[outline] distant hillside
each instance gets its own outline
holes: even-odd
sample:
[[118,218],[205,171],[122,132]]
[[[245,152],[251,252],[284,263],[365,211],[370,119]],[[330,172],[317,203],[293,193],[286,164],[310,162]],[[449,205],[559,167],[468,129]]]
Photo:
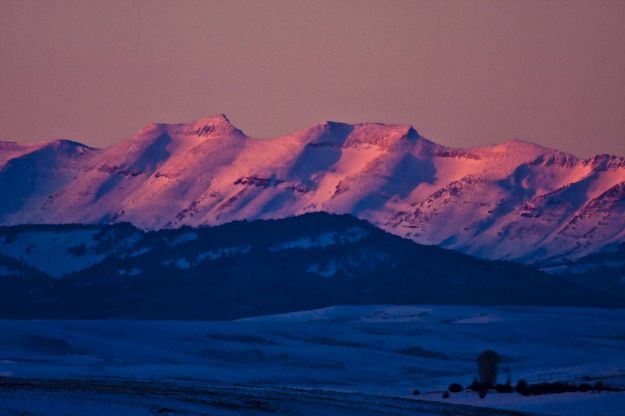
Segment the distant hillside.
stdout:
[[511,263],[482,260],[434,246],[424,246],[388,233],[352,216],[315,213],[285,219],[229,223],[218,227],[190,228],[144,232],[128,224],[102,225],[29,225],[0,228],[0,267],[7,269],[0,276],[0,317],[43,318],[231,319],[247,316],[309,309],[332,305],[357,304],[440,304],[625,306],[625,298],[614,292],[607,294],[557,276],[548,275],[526,266]]

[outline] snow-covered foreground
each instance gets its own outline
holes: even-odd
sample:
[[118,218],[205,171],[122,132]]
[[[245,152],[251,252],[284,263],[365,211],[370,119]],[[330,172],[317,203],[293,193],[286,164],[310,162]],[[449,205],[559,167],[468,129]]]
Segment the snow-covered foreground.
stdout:
[[389,397],[367,394],[317,390],[278,388],[265,388],[238,386],[213,386],[186,384],[173,384],[126,381],[77,381],[23,380],[13,380],[0,391],[0,412],[6,411],[12,414],[25,414],[111,416],[168,414],[173,415],[227,415],[246,414],[303,415],[337,415],[360,416],[385,414],[396,415],[415,415],[432,416],[452,414],[462,416],[503,415],[524,415],[528,413],[479,408],[472,406],[412,400],[399,397]]
[[[36,414],[228,414],[240,412],[251,414],[441,414],[502,414],[471,406],[518,410],[531,413],[617,415],[625,406],[625,393],[582,393],[524,397],[514,394],[489,394],[484,400],[471,393],[459,393],[446,400],[440,394],[452,381],[467,385],[474,379],[476,355],[484,349],[495,349],[502,357],[502,382],[508,369],[514,383],[520,376],[530,381],[579,381],[586,377],[616,386],[625,386],[625,310],[554,308],[414,306],[343,306],[311,311],[225,322],[131,321],[0,321],[0,415],[24,410]],[[411,394],[415,388],[423,393],[417,397]]]

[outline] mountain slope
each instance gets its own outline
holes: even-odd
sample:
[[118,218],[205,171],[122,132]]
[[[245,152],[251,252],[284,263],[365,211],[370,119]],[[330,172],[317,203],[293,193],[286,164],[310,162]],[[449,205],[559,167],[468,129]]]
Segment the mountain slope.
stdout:
[[0,189],[9,202],[0,208],[0,223],[8,225],[27,223],[99,223],[130,222],[144,229],[221,224],[235,220],[285,217],[318,211],[353,214],[396,234],[421,243],[438,245],[486,258],[533,262],[572,260],[613,247],[625,234],[624,202],[625,158],[601,155],[587,160],[519,140],[473,149],[451,149],[426,140],[411,126],[325,122],[285,137],[258,139],[248,137],[221,114],[185,124],[150,124],[128,140],[103,150],[84,148],[46,150],[45,157],[33,156],[44,149],[31,150],[32,145],[0,144]]
[[[416,303],[538,305],[616,306],[625,304],[625,297],[613,292],[607,294],[518,264],[481,260],[434,246],[423,246],[385,232],[351,216],[315,213],[279,220],[229,223],[215,228],[189,228],[144,232],[127,224],[105,225],[31,225],[0,228],[0,253],[14,262],[40,271],[0,278],[0,317],[41,318],[226,319],[344,304],[412,304]],[[44,278],[43,273],[56,276]]]

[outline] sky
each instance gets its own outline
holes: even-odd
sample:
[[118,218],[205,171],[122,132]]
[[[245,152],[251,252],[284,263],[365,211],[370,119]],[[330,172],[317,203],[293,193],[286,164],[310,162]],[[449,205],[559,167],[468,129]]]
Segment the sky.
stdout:
[[519,138],[585,156],[600,153],[625,154],[625,1],[527,0],[402,1],[396,0],[181,1],[111,0],[104,2],[76,0],[36,1],[1,0],[0,5],[0,140],[26,142],[68,137],[96,147],[106,147],[131,136],[148,122],[184,122],[223,112],[248,135],[265,138],[289,134],[324,120],[411,124],[425,137],[447,146],[470,147]]

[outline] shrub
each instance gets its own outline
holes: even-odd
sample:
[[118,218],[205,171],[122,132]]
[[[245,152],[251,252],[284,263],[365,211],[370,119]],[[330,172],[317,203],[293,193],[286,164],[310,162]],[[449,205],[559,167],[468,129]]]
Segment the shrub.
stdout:
[[511,384],[498,384],[495,386],[495,390],[500,393],[511,393],[513,389],[512,388]]
[[537,395],[556,394],[570,392],[580,392],[585,393],[591,391],[601,392],[602,391],[624,391],[625,389],[618,388],[609,386],[600,381],[593,384],[585,383],[579,384],[556,381],[554,382],[544,382],[532,384],[528,384],[525,380],[520,379],[516,386],[516,391],[524,396]]
[[443,392],[442,396],[445,400],[446,399],[450,397],[450,395],[449,391],[444,391],[446,392]]
[[476,379],[475,378],[469,386],[467,386],[468,391],[469,390],[473,390],[472,391],[478,392],[484,388],[484,386]]
[[480,391],[479,394],[480,399],[482,399],[486,397],[487,393],[487,389],[484,389]]
[[412,393],[414,395],[420,395],[420,391],[418,389],[414,389]]
[[518,381],[515,388],[517,392],[523,395],[527,395],[529,394],[528,389],[528,385],[527,381],[521,378]]
[[463,389],[463,388],[460,384],[456,383],[453,383],[449,385],[448,390],[449,392],[454,393],[458,393],[462,391]]

